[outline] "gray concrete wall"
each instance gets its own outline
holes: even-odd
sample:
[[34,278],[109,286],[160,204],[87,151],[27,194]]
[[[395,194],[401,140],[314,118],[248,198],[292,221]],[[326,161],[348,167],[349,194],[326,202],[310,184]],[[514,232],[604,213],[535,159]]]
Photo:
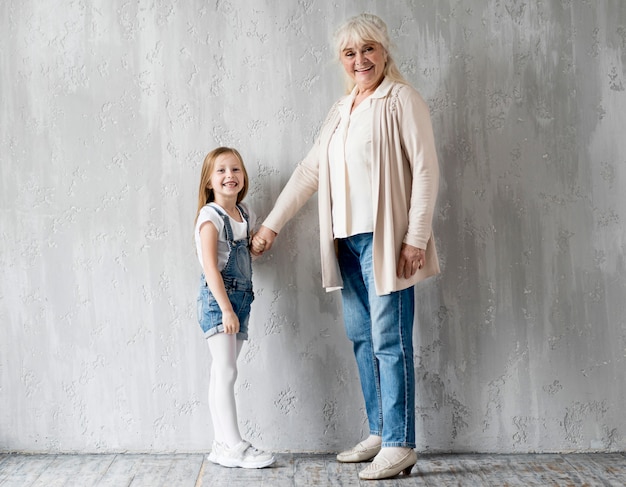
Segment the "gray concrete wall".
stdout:
[[[342,93],[341,72],[327,41],[340,20],[367,9],[388,21],[403,72],[431,105],[442,172],[441,188],[435,227],[444,274],[419,286],[416,323],[417,423],[419,450],[496,452],[622,450],[626,445],[625,389],[626,313],[626,191],[626,3],[621,1],[444,0],[435,2],[319,1],[69,1],[5,0],[0,11],[0,450],[105,452],[116,451],[197,451],[210,449],[212,434],[206,400],[210,357],[195,318],[198,274],[192,238],[200,164],[206,152],[223,143],[241,150],[252,178],[249,200],[263,216],[312,142],[329,105]],[[332,451],[349,445],[367,434],[356,369],[341,323],[339,294],[326,294],[320,287],[316,205],[313,199],[284,231],[271,254],[255,264],[256,299],[237,389],[243,434],[261,447],[286,451]]]

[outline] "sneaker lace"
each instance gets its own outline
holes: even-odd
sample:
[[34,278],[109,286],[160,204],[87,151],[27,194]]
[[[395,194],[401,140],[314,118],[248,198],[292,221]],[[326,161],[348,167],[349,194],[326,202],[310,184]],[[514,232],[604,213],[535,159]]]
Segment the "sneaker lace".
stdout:
[[259,456],[264,454],[264,452],[258,449],[251,445],[247,448],[246,454],[250,454],[252,456]]

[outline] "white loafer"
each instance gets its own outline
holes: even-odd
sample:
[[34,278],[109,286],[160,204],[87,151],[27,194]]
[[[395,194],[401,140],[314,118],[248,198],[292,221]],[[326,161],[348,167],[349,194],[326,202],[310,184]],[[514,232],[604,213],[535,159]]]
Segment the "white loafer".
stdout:
[[376,456],[372,462],[363,470],[359,474],[359,478],[365,480],[373,480],[389,478],[398,475],[401,471],[406,476],[410,475],[411,471],[417,460],[417,454],[413,449],[409,449],[406,454],[397,459],[397,461],[388,459],[384,453]]
[[359,443],[350,449],[342,452],[337,455],[337,461],[345,463],[351,463],[364,462],[372,459],[379,453],[381,449],[381,445],[379,444],[375,446],[369,447],[364,446],[362,443]]

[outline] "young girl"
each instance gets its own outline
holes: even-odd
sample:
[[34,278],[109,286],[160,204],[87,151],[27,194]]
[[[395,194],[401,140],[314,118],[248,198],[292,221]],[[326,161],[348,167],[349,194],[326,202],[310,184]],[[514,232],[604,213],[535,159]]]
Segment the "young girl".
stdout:
[[[248,321],[251,303],[253,299],[251,260],[249,248],[251,222],[255,222],[255,214],[242,202],[248,190],[248,176],[239,152],[233,148],[220,147],[210,152],[204,160],[200,180],[198,208],[195,226],[195,238],[197,253],[203,272],[198,300],[198,320],[207,340],[212,359],[209,390],[209,403],[215,438],[208,460],[227,467],[260,468],[271,465],[274,461],[273,455],[256,449],[241,437],[238,426],[234,387],[237,376],[237,359],[243,343],[247,338]],[[257,240],[254,250],[257,254],[263,250],[264,242]]]

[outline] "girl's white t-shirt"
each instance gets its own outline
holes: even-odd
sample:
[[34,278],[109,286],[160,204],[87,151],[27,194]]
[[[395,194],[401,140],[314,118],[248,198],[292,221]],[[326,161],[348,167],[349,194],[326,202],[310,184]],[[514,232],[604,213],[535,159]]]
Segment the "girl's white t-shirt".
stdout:
[[[223,217],[213,208],[208,207],[213,206],[219,209],[222,213],[226,214],[226,211],[216,203],[213,202],[206,205],[201,209],[197,220],[194,234],[197,254],[201,266],[203,266],[202,248],[200,236],[200,229],[202,225],[208,222],[212,223],[218,231],[218,269],[222,271],[228,260],[230,249],[227,240],[225,227]],[[234,240],[246,239],[247,235],[247,224],[243,215],[241,215],[243,222],[238,222],[227,216],[229,218]],[[251,229],[255,228],[256,222],[256,215],[248,205],[244,203],[239,203],[248,214]]]

